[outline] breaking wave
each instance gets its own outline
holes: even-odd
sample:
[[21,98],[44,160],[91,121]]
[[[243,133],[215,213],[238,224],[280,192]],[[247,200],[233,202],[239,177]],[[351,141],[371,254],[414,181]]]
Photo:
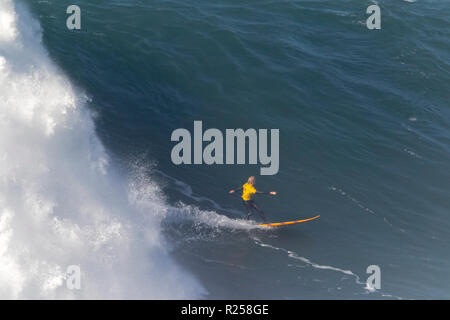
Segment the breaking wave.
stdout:
[[[168,209],[157,184],[134,173],[127,178],[116,169],[96,134],[92,117],[85,106],[87,97],[77,90],[51,60],[41,42],[41,27],[22,4],[7,0],[0,0],[0,298],[5,299],[128,298],[175,298],[197,298],[206,293],[201,285],[174,262],[159,226]],[[72,265],[79,266],[81,273],[81,289],[69,290],[65,284],[68,277],[67,268]]]

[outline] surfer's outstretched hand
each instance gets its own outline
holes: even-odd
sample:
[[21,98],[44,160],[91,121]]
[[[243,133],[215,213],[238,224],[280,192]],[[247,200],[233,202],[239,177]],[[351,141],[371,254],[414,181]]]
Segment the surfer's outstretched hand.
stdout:
[[278,193],[274,191],[270,191],[272,192],[268,192],[272,195],[276,195]]

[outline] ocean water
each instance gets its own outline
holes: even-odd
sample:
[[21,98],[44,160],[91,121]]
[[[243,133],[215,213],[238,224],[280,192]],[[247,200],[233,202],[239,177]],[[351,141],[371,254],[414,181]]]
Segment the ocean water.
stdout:
[[[292,1],[216,0],[158,1],[136,0],[94,1],[80,0],[76,3],[81,9],[81,30],[66,29],[67,9],[72,0],[0,0],[0,298],[13,299],[145,298],[244,299],[450,299],[450,89],[450,2],[437,0],[397,1]],[[277,175],[259,176],[260,165],[174,165],[171,160],[171,133],[179,127],[193,131],[193,120],[201,120],[205,128],[276,128],[280,130],[280,167]],[[278,192],[277,197],[260,195],[256,200],[272,222],[322,216],[316,221],[269,230],[256,227],[258,220],[247,222],[240,198],[227,192],[243,184],[249,175],[255,175],[258,189]],[[366,8],[374,3],[381,7],[381,30],[368,30]],[[68,265],[79,265],[82,274],[80,291],[66,289]],[[377,265],[381,272],[381,288],[373,289],[366,285],[368,266]]]

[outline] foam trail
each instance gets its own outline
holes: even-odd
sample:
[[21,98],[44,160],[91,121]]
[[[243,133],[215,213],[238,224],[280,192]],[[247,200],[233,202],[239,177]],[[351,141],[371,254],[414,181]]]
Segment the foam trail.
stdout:
[[193,223],[196,228],[207,227],[218,229],[247,230],[258,229],[257,223],[253,221],[249,221],[245,219],[233,219],[223,215],[219,214],[214,211],[202,210],[195,206],[189,205],[179,202],[177,207],[171,207],[167,215],[166,221],[174,220],[172,221],[179,223],[184,221]]
[[289,250],[277,247],[262,242],[257,238],[253,238],[254,242],[258,245],[262,247],[265,247],[280,251],[286,252],[289,257],[293,259],[299,260],[314,268],[319,269],[329,270],[337,272],[354,277],[356,283],[361,285],[365,285],[365,283],[361,282],[359,276],[355,274],[350,270],[341,269],[336,267],[324,265],[320,265],[314,262],[313,262],[306,258],[300,256],[294,252]]
[[[128,180],[117,174],[96,134],[91,116],[83,106],[85,98],[73,88],[62,72],[53,64],[41,43],[41,30],[38,22],[32,18],[25,7],[10,0],[0,0],[0,299],[128,298],[199,298],[205,293],[201,285],[172,261],[160,229],[161,220],[167,212],[167,206],[160,196],[158,185],[134,175]],[[81,271],[81,290],[70,290],[66,287],[67,269],[71,265],[78,265]]]
[[316,269],[328,270],[344,274],[345,275],[353,277],[355,279],[355,283],[359,285],[364,286],[364,290],[368,293],[378,292],[382,297],[400,299],[404,298],[397,296],[383,293],[378,290],[368,286],[365,282],[361,281],[360,277],[351,270],[342,269],[337,267],[325,265],[321,265],[312,261],[307,258],[301,256],[294,252],[293,251],[278,247],[268,244],[264,243],[258,238],[254,237],[253,239],[256,244],[262,247],[264,247],[279,251],[285,252],[288,256],[290,258],[301,261],[310,266]]

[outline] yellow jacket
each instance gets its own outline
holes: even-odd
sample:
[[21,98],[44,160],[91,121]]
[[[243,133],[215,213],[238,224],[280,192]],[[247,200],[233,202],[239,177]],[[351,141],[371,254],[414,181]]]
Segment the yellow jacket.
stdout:
[[242,199],[246,201],[251,200],[256,192],[257,192],[253,185],[249,184],[250,183],[245,183],[242,188],[243,188]]
[[256,194],[268,194],[268,192],[263,192],[256,190],[254,186],[248,183],[245,183],[242,187],[235,190],[236,191],[243,189],[242,196],[241,196],[244,201],[247,201],[252,200],[253,196]]

